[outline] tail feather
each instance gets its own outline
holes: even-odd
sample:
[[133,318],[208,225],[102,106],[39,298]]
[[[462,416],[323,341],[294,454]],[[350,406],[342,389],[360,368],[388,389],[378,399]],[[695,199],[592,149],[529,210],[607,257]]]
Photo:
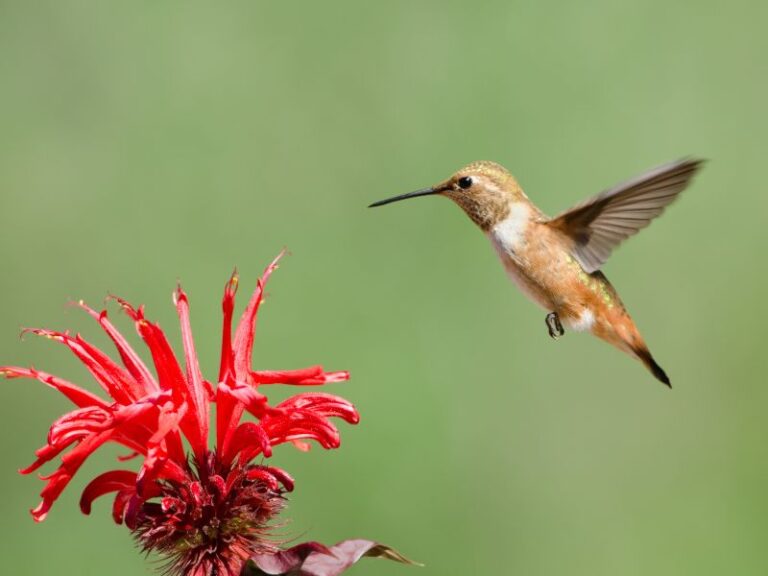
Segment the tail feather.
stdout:
[[635,353],[657,380],[658,380],[670,388],[672,387],[670,379],[665,372],[652,356],[649,350],[645,347],[635,351]]

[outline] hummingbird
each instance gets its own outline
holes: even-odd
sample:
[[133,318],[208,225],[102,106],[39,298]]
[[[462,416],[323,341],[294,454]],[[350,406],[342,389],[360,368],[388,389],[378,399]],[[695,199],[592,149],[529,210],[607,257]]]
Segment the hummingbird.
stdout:
[[436,185],[376,202],[370,208],[420,196],[439,195],[453,200],[489,239],[509,277],[525,295],[547,311],[545,322],[550,336],[556,339],[565,333],[564,326],[575,331],[587,331],[642,362],[655,378],[671,388],[670,378],[655,360],[615,289],[600,270],[613,250],[623,241],[647,226],[686,188],[704,162],[696,159],[683,159],[650,170],[635,178],[608,189],[553,217],[548,217],[530,200],[516,180],[504,167],[492,161],[479,161],[470,164]]

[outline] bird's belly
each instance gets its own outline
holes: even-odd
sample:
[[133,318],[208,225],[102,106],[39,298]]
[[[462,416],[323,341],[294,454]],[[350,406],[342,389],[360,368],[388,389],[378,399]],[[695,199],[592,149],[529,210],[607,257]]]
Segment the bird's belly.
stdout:
[[565,325],[574,331],[588,331],[592,330],[599,316],[594,295],[587,282],[588,278],[567,252],[558,249],[547,236],[536,235],[527,241],[511,244],[508,237],[491,234],[490,239],[509,277],[528,298],[549,312],[556,312]]
[[578,280],[571,274],[569,269],[558,266],[556,262],[548,269],[540,270],[538,274],[527,271],[512,258],[505,254],[500,254],[503,263],[508,276],[528,298],[549,312],[557,312],[562,322],[570,329],[576,331],[591,331],[595,325],[599,314],[599,306],[593,306],[593,300]]
[[508,276],[523,294],[546,310],[550,311],[554,310],[554,304],[547,291],[525,268],[523,264],[510,255],[506,248],[492,238],[492,243],[501,261]]

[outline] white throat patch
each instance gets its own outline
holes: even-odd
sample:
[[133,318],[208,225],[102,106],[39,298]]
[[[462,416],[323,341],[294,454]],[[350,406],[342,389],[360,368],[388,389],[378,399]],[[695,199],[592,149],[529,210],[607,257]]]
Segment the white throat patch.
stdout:
[[509,213],[504,220],[500,221],[493,227],[492,232],[494,239],[499,246],[509,252],[514,253],[520,249],[524,241],[525,236],[524,234],[530,219],[530,209],[528,205],[522,202],[518,202],[511,205]]

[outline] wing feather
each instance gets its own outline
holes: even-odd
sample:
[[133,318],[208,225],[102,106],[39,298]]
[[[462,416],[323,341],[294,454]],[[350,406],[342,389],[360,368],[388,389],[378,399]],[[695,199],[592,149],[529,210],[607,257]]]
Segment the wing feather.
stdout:
[[588,273],[598,270],[608,258],[616,246],[648,225],[656,217],[684,190],[704,162],[700,160],[685,159],[659,167],[631,180],[603,192],[577,205],[548,221],[548,225],[558,229],[573,239],[572,254]]

